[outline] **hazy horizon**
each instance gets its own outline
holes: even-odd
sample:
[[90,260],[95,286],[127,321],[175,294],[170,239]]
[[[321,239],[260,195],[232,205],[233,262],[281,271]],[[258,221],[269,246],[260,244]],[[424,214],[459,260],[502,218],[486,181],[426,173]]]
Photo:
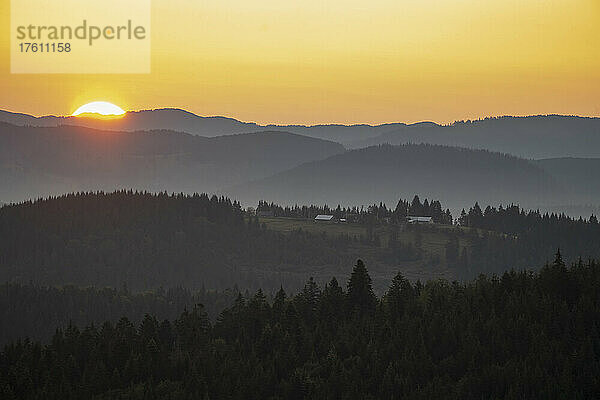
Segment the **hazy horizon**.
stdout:
[[[251,123],[267,127],[270,126],[304,126],[308,127],[333,125],[350,126],[370,126],[374,127],[383,125],[398,124],[414,125],[424,123],[433,123],[442,126],[449,126],[455,123],[466,121],[483,121],[487,119],[514,118],[541,117],[548,117],[552,116],[596,119],[600,118],[600,114],[595,115],[577,114],[579,113],[569,114],[546,113],[536,114],[519,114],[485,115],[477,117],[465,119],[456,119],[449,122],[426,119],[413,121],[401,120],[391,120],[375,123],[363,121],[346,122],[334,121],[326,121],[314,123],[308,123],[300,121],[286,123],[274,121],[265,121],[243,120],[235,115],[215,114],[204,114],[185,108],[166,105],[149,108],[133,109],[128,109],[124,110],[126,114],[131,113],[137,113],[149,111],[166,110],[182,111],[203,118],[224,118],[236,120],[245,123]],[[28,115],[36,118],[53,117],[63,118],[72,117],[77,117],[71,114],[33,113],[26,111],[0,107],[0,111],[5,111],[11,113]],[[81,115],[79,118],[93,118],[93,115]]]
[[[156,0],[152,4],[152,47],[151,74],[10,74],[8,28],[0,34],[0,105],[34,114],[66,114],[91,101],[106,100],[126,109],[144,109],[165,105],[183,108],[202,115],[231,115],[241,120],[280,124],[361,123],[378,124],[391,121],[412,122],[430,120],[442,123],[493,115],[600,114],[597,94],[600,90],[600,58],[596,39],[600,34],[598,2],[591,0],[550,0],[485,2],[466,0],[459,2],[441,2],[429,0],[412,3],[381,0],[368,5],[357,1],[346,2],[343,6],[313,1],[298,3],[263,0],[249,4],[234,0],[211,4]],[[1,0],[0,21],[3,26],[10,26],[9,0]]]

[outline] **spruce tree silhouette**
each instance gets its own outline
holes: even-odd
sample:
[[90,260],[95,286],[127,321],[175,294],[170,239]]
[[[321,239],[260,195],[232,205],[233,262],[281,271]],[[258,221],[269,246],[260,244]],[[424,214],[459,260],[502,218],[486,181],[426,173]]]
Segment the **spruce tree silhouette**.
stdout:
[[390,315],[391,320],[394,321],[402,316],[408,303],[414,295],[412,286],[408,280],[399,272],[393,279],[390,287],[385,295],[385,299]]
[[370,277],[363,261],[358,259],[356,264],[352,272],[348,285],[348,299],[351,311],[358,310],[363,311],[372,310],[375,306],[377,300],[372,288],[372,281]]
[[555,259],[553,264],[556,266],[565,266],[560,250],[560,247],[557,251],[557,252],[555,255]]

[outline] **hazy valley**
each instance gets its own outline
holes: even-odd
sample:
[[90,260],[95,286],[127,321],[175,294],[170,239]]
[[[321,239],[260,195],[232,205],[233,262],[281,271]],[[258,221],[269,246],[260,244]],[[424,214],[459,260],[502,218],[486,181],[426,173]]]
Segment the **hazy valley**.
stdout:
[[[381,201],[391,204],[398,198],[414,194],[445,199],[451,209],[458,210],[475,200],[485,204],[520,204],[524,206],[587,216],[598,209],[600,189],[596,175],[598,159],[571,157],[575,155],[595,155],[596,120],[567,117],[500,118],[442,127],[434,124],[367,126],[268,126],[291,131],[253,131],[268,128],[219,117],[201,117],[179,110],[167,109],[129,113],[121,119],[105,120],[70,117],[33,117],[23,114],[1,113],[2,119],[24,125],[0,124],[0,176],[3,182],[0,198],[4,203],[76,191],[130,189],[176,192],[218,192],[233,196],[249,206],[263,199],[289,204],[318,202],[333,205],[363,205]],[[356,145],[356,137],[372,137],[360,143],[428,143],[480,148],[487,142],[490,149],[527,157],[558,154],[562,158],[529,160],[491,152],[448,147],[411,145],[374,147],[364,150],[345,150],[341,144],[311,136],[325,137]],[[564,135],[576,132],[569,144],[558,147],[552,140],[564,143]],[[493,138],[514,135],[514,140],[495,142]]]

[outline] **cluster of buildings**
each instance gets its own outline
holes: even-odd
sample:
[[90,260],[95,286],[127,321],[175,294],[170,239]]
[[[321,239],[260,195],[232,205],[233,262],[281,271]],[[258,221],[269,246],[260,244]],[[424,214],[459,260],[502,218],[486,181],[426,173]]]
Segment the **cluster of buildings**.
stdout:
[[[333,215],[329,214],[319,214],[314,218],[314,222],[323,223],[350,223],[358,221],[358,215],[350,215],[343,217],[337,217]],[[430,216],[406,216],[406,223],[411,224],[432,224],[434,219]],[[256,211],[252,208],[248,208],[248,211],[256,215],[256,216],[265,218],[274,217],[274,212],[271,210]]]
[[[337,218],[333,215],[321,214],[323,215],[317,215],[314,219],[315,222],[344,223],[348,222],[346,218]],[[434,219],[430,216],[407,216],[406,219],[407,223],[412,224],[432,224]]]

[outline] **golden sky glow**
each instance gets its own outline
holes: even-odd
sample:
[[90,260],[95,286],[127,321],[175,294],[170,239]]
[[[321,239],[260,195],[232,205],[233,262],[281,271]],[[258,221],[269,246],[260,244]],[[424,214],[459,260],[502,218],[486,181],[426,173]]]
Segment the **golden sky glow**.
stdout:
[[83,104],[98,100],[108,101],[130,110],[164,107],[180,107],[202,115],[223,115],[263,123],[372,123],[431,120],[441,122],[494,115],[559,114],[600,115],[600,0],[347,0],[343,1],[289,0],[153,0],[152,19],[152,73],[143,75],[10,75],[9,48],[10,0],[0,0],[0,108],[35,114],[70,114]]

